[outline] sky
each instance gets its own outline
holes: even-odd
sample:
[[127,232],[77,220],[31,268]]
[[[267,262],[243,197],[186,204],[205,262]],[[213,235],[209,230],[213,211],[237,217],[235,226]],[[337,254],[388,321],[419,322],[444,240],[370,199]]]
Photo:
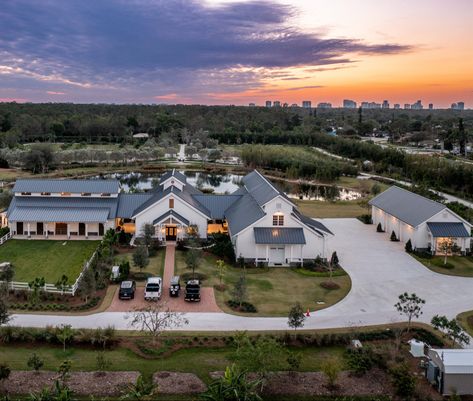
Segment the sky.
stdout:
[[473,107],[473,0],[233,0],[14,0],[2,2],[0,9],[0,101],[32,102],[213,104],[262,105],[267,100],[301,104],[304,99],[314,103],[329,102],[338,107],[344,99],[397,103],[413,103],[420,98],[424,104],[433,103],[435,107],[449,107],[452,102],[464,101],[467,107]]

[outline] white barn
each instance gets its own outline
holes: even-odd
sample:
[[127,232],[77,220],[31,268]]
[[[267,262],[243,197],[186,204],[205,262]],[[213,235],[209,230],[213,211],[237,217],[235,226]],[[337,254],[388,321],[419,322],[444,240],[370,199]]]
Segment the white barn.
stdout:
[[375,226],[379,224],[389,237],[393,231],[401,242],[405,243],[410,240],[414,249],[429,249],[434,253],[438,250],[440,242],[447,239],[458,246],[463,254],[471,249],[471,235],[472,225],[442,204],[393,185],[388,189],[372,199],[369,203],[372,209],[372,219]]

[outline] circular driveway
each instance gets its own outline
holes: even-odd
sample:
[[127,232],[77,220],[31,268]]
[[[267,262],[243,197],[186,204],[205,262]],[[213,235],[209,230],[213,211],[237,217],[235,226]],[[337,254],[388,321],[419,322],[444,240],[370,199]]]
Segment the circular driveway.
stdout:
[[[352,290],[342,301],[333,306],[314,313],[306,320],[304,328],[308,329],[350,327],[350,326],[383,324],[404,320],[393,308],[402,292],[414,292],[426,301],[420,321],[429,322],[434,314],[444,314],[451,318],[464,311],[473,309],[473,278],[467,278],[442,275],[431,271],[406,253],[402,244],[391,242],[385,234],[377,233],[374,225],[366,225],[355,219],[323,219],[323,223],[336,234],[329,241],[329,252],[336,250],[341,263],[352,279]],[[205,313],[193,312],[185,314],[190,324],[177,330],[215,331],[236,330],[287,330],[287,317],[244,317],[221,313]],[[22,314],[14,316],[13,325],[43,327],[47,325],[70,324],[74,327],[91,328],[112,325],[119,329],[130,329],[124,312],[104,312],[85,316],[32,315]]]

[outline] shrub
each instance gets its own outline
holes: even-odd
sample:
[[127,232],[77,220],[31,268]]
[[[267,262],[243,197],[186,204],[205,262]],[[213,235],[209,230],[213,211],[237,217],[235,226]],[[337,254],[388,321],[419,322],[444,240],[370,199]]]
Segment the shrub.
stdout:
[[364,347],[362,348],[348,349],[346,355],[347,360],[347,364],[349,368],[355,375],[359,376],[363,375],[373,367],[375,360],[375,355],[370,347]]
[[382,227],[381,223],[378,223],[377,228],[377,232],[383,233],[384,231]]
[[249,313],[255,313],[257,312],[257,308],[252,304],[248,302],[245,302],[245,301],[241,303],[241,308],[239,302],[235,300],[229,300],[228,302],[227,300],[227,305],[232,309],[237,311]]
[[359,216],[356,218],[365,224],[372,224],[372,218],[370,214],[364,214]]
[[398,241],[398,239],[395,232],[394,233],[394,229],[391,234],[390,239],[391,241],[396,242]]
[[27,366],[37,372],[44,364],[43,360],[35,353],[33,353],[30,357],[27,362]]
[[181,279],[185,282],[195,279],[199,280],[201,283],[206,280],[207,280],[208,276],[205,274],[197,272],[194,273],[190,272],[186,272],[181,275]]
[[333,359],[329,359],[322,364],[321,369],[325,376],[327,380],[329,389],[333,389],[336,388],[336,383],[338,379],[339,374],[341,370],[341,367],[337,360]]
[[412,253],[413,249],[411,240],[410,239],[406,242],[405,247],[405,251],[408,253]]
[[400,364],[390,369],[390,372],[393,384],[397,394],[405,399],[410,399],[414,394],[416,383],[416,377],[412,375],[407,364]]

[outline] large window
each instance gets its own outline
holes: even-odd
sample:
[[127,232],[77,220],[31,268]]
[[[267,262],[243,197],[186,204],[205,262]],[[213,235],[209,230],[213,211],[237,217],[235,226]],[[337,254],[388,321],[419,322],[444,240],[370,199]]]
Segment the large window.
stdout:
[[282,214],[274,214],[273,217],[273,226],[283,226],[284,224],[284,215]]

